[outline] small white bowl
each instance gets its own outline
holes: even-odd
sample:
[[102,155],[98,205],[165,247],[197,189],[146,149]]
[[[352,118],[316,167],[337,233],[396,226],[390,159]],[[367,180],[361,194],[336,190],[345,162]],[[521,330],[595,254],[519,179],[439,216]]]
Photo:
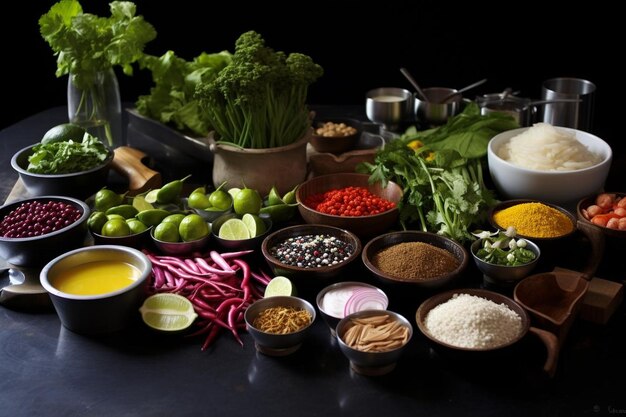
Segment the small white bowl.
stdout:
[[612,149],[605,141],[594,135],[580,130],[561,127],[556,127],[556,129],[575,136],[577,140],[595,154],[601,156],[601,161],[596,165],[583,169],[568,171],[546,171],[534,170],[514,165],[498,156],[499,149],[513,137],[518,135],[530,128],[526,127],[502,132],[491,139],[488,145],[488,160],[489,172],[501,199],[535,199],[567,207],[574,207],[581,198],[595,193],[602,189],[607,178],[612,160]]

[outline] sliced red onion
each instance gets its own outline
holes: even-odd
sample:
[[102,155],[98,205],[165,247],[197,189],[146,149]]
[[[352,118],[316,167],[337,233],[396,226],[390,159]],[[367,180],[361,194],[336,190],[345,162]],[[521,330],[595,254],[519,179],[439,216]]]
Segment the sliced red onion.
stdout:
[[386,295],[379,290],[367,287],[361,287],[355,289],[352,294],[348,299],[344,307],[344,316],[360,311],[370,309],[385,310],[388,305],[388,299]]

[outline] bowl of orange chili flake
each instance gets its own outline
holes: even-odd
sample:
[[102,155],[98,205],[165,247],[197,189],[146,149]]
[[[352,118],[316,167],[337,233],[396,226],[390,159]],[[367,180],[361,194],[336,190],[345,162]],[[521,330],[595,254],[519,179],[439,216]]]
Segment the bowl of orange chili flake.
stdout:
[[399,216],[398,203],[402,200],[403,190],[399,185],[390,181],[384,186],[381,182],[370,183],[368,174],[348,173],[339,173],[314,177],[300,185],[296,192],[296,197],[300,214],[305,222],[311,224],[323,224],[348,230],[360,237],[372,237],[388,231],[396,226]]

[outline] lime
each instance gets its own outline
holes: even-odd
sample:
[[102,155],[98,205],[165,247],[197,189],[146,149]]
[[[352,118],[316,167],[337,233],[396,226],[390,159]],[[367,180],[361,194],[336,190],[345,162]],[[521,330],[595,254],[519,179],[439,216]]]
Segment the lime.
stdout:
[[229,209],[231,205],[233,200],[231,196],[227,192],[220,190],[216,190],[211,193],[209,197],[210,204],[214,207],[221,210],[225,210]]
[[162,222],[157,225],[154,230],[154,238],[160,241],[167,242],[172,242],[172,243],[180,241],[180,237],[179,233],[178,228],[174,223],[168,222]]
[[143,223],[137,219],[135,218],[129,218],[131,219],[126,219],[126,222],[129,226],[131,233],[131,234],[135,234],[140,233],[148,229],[148,227]]
[[210,233],[209,224],[199,215],[194,213],[186,215],[181,221],[178,229],[181,239],[186,242],[193,241],[206,237]]
[[205,209],[212,206],[209,196],[204,193],[198,191],[194,191],[189,195],[187,203],[189,207],[196,209]]
[[169,222],[174,223],[178,228],[183,218],[187,215],[180,213],[177,213],[169,215],[162,220],[161,223],[165,222]]
[[71,140],[75,142],[82,142],[84,135],[86,132],[84,128],[78,125],[71,123],[65,123],[53,127],[48,130],[44,135],[41,141],[42,144],[46,144],[51,143],[67,141]]
[[157,199],[157,195],[160,189],[156,189],[149,191],[145,196],[144,198],[146,202],[152,204],[156,203]]
[[107,221],[102,227],[101,234],[108,237],[114,237],[127,236],[131,234],[131,231],[129,226],[123,218],[114,218]]
[[138,212],[140,212],[146,210],[153,209],[154,207],[151,203],[147,202],[145,197],[141,196],[134,196],[132,200],[132,206],[136,208]]
[[241,219],[248,229],[250,234],[250,237],[254,237],[262,235],[266,231],[266,227],[264,222],[259,216],[247,213],[246,212]]
[[198,316],[194,310],[191,302],[183,296],[172,293],[159,293],[147,297],[139,310],[145,324],[154,329],[167,332],[177,332],[189,328]]
[[102,212],[98,211],[93,211],[88,219],[88,226],[91,231],[101,235],[102,228],[107,221],[109,220],[107,216]]
[[228,189],[228,192],[231,196],[234,199],[236,196],[241,190],[240,188],[235,187]]
[[239,215],[242,215],[246,213],[254,214],[258,214],[262,206],[263,201],[260,195],[257,190],[249,188],[244,188],[237,194],[233,201],[235,213]]
[[236,218],[232,218],[223,223],[219,230],[218,236],[223,239],[228,240],[244,240],[250,238],[250,233],[248,228],[245,223],[241,220]]
[[277,276],[272,278],[266,287],[264,294],[264,298],[275,296],[296,296],[297,292],[295,287],[289,279],[283,276]]
[[95,198],[94,206],[95,210],[104,212],[110,208],[119,205],[123,203],[124,197],[112,190],[106,188],[102,188],[96,193]]

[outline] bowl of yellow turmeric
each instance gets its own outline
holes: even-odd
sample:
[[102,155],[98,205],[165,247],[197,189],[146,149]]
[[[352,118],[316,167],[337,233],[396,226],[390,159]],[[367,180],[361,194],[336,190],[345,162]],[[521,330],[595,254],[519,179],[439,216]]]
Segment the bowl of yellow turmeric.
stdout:
[[510,227],[514,227],[517,236],[537,241],[541,241],[564,238],[573,234],[577,229],[577,221],[574,215],[567,210],[555,204],[531,199],[516,199],[501,202],[491,208],[488,217],[492,226],[500,230],[505,230]]

